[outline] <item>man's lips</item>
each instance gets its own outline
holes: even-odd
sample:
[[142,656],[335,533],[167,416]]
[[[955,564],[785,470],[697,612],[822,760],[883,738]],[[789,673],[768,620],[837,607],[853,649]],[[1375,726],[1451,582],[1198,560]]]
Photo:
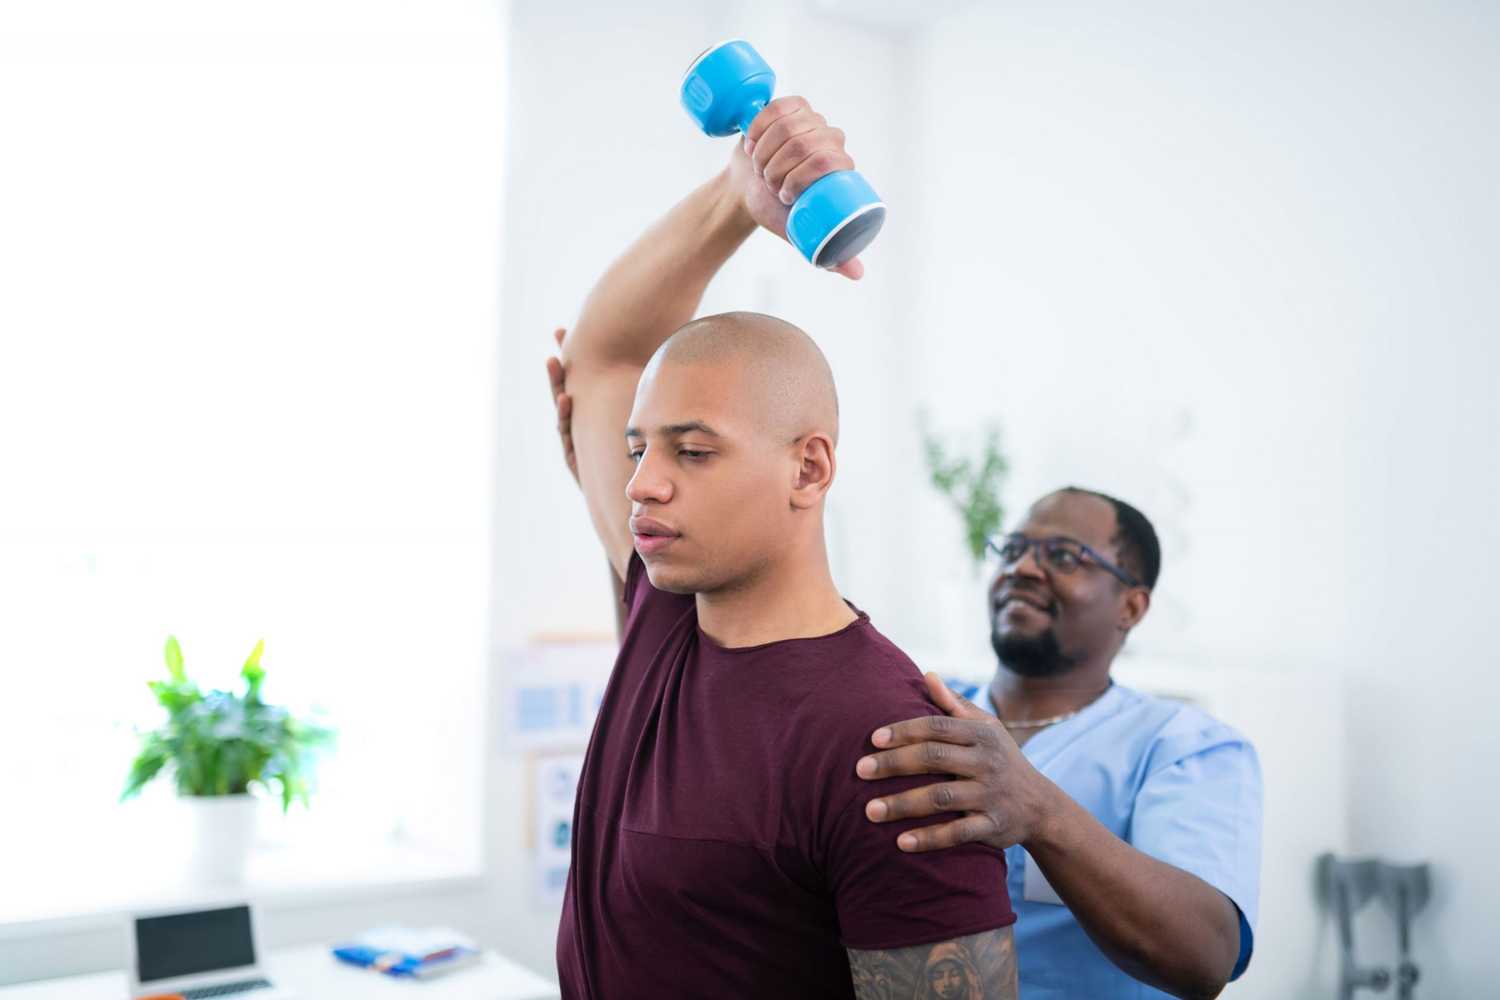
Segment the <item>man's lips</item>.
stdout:
[[642,536],[663,536],[676,537],[679,533],[665,523],[650,517],[639,516],[629,518],[629,525],[633,535]]
[[643,557],[651,556],[659,553],[677,540],[675,536],[647,535],[635,535],[634,540],[634,546],[637,552]]
[[680,536],[677,532],[664,523],[651,518],[641,517],[629,519],[636,550],[644,557],[657,553],[668,546]]
[[1010,604],[1020,604],[1048,615],[1055,615],[1056,611],[1055,604],[1039,596],[1020,593],[1007,593],[999,596],[994,603],[993,609],[996,614],[1002,611]]

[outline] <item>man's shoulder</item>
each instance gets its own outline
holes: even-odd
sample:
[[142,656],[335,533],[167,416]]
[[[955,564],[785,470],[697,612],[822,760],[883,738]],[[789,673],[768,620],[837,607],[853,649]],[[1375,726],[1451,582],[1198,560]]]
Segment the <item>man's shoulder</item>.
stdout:
[[1148,738],[1143,741],[1142,752],[1157,766],[1164,766],[1198,754],[1219,750],[1256,755],[1253,743],[1240,731],[1213,715],[1207,708],[1186,699],[1151,693],[1116,684],[1121,703],[1120,718]]
[[[1240,745],[1253,754],[1255,749],[1248,737],[1213,715],[1203,707],[1185,699],[1150,693],[1114,682],[1107,696],[1113,703],[1096,723],[1131,733],[1143,754],[1171,753],[1174,749],[1186,753],[1222,745]],[[984,682],[966,678],[944,676],[944,683],[950,690],[971,701],[983,711],[994,714]]]
[[922,672],[910,657],[866,620],[841,643],[837,655],[819,667],[823,675],[815,687],[808,692],[802,710],[825,721],[828,726],[843,727],[866,736],[880,726],[924,715],[941,714],[941,710],[927,697]]
[[826,665],[830,678],[842,682],[826,686],[822,696],[832,698],[883,697],[893,682],[921,681],[922,673],[910,656],[880,632],[867,617],[841,635],[834,655]]

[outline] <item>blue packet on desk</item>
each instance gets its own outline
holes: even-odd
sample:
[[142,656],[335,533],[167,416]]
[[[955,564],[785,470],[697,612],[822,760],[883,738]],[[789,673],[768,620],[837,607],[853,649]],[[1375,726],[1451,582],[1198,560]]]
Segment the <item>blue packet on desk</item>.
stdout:
[[342,962],[397,977],[423,979],[477,964],[483,956],[468,938],[446,928],[417,929],[387,926],[367,932],[354,942],[332,948],[333,955]]

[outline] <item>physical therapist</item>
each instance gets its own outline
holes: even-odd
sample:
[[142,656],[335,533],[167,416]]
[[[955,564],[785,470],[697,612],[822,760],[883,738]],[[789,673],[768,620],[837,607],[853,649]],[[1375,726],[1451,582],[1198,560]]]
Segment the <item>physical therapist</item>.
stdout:
[[1117,1000],[1154,997],[1211,998],[1244,972],[1251,956],[1257,908],[1261,833],[1261,780],[1256,751],[1245,737],[1196,708],[1133,691],[1110,680],[1111,665],[1129,633],[1146,615],[1161,564],[1155,529],[1135,507],[1101,494],[1069,487],[1037,501],[1017,531],[990,543],[998,565],[990,587],[991,639],[1000,664],[987,691],[926,676],[931,695],[949,715],[898,722],[872,734],[878,752],[857,761],[857,774],[868,779],[926,773],[950,774],[954,780],[870,801],[866,817],[878,823],[960,810],[965,817],[901,834],[899,849],[930,852],[977,840],[1006,851],[1021,995],[1029,1000]]

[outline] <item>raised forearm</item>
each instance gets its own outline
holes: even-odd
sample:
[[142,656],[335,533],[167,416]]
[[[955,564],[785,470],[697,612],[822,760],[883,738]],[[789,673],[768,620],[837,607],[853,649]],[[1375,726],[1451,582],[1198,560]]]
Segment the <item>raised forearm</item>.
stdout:
[[1058,788],[1045,825],[1023,845],[1091,939],[1122,969],[1140,980],[1183,998],[1215,997],[1224,988],[1238,954],[1238,917],[1226,896],[1197,877],[1147,855],[1118,838]]
[[563,360],[569,368],[643,367],[660,344],[693,317],[708,283],[756,227],[726,170],[691,193],[635,241],[598,281],[585,303],[579,319],[562,345]]

